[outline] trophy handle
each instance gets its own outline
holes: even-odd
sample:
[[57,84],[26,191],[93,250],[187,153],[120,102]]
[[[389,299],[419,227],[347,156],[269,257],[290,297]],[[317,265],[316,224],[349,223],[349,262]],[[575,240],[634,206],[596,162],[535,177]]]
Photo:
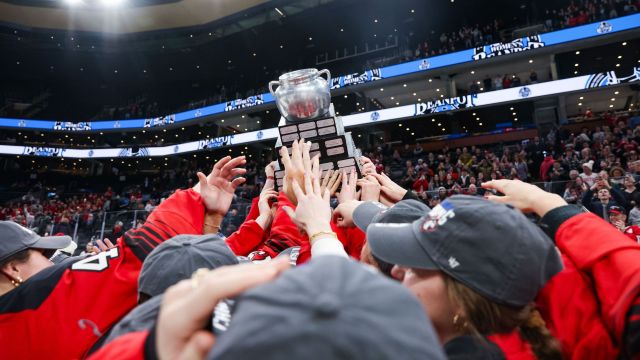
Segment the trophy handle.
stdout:
[[320,75],[325,74],[327,77],[327,82],[330,82],[331,76],[330,71],[328,69],[324,69],[318,72],[318,76],[322,76]]
[[269,90],[271,94],[275,97],[275,91],[273,87],[276,86],[280,86],[280,82],[278,81],[270,81],[268,85]]

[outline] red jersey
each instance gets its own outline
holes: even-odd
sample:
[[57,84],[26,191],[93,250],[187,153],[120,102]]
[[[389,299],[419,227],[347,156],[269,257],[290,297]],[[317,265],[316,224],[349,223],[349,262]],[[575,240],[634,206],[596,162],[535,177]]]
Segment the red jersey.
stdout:
[[130,230],[117,240],[117,247],[93,256],[71,258],[64,262],[45,269],[30,278],[21,285],[0,297],[0,321],[1,357],[5,359],[81,359],[99,339],[118,321],[137,305],[137,284],[142,262],[151,251],[162,242],[178,234],[202,234],[205,210],[200,195],[191,189],[177,192],[161,204],[148,218],[142,227]]
[[627,227],[623,233],[632,240],[636,242],[640,243],[640,227],[635,225],[630,225],[632,226]]

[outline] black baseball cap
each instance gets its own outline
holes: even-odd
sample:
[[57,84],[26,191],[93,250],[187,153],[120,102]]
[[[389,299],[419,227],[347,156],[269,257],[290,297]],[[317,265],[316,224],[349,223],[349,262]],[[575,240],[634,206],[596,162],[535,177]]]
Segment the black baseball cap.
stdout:
[[249,290],[238,297],[233,318],[227,330],[217,338],[216,342],[207,359],[242,359],[247,360],[314,359],[446,359],[432,325],[423,308],[415,297],[402,285],[355,261],[337,256],[327,255],[311,259],[308,263],[286,271],[274,281]]
[[608,212],[610,214],[626,214],[626,209],[623,207],[614,205],[609,207]]
[[68,236],[54,236],[42,237],[31,230],[11,221],[0,221],[0,263],[21,251],[31,248],[38,249],[53,250],[62,249],[68,247],[72,241],[72,238]]
[[456,195],[447,199],[431,210],[428,215],[410,224],[373,224],[367,228],[367,240],[373,254],[384,261],[408,267],[443,271],[448,275],[497,303],[518,307],[522,307],[533,301],[539,290],[557,273],[564,267],[553,243],[540,228],[527,219],[521,212],[509,206],[492,202],[478,197],[462,195]]
[[221,266],[238,264],[239,262],[224,240],[216,234],[206,235],[178,235],[157,246],[147,257],[143,263],[138,282],[138,292],[152,297],[161,294],[169,287],[182,280],[190,278],[195,271],[200,268],[214,269]]
[[387,207],[378,202],[367,201],[357,206],[352,216],[354,224],[361,230],[366,232],[369,225],[373,223],[410,223],[426,215],[431,209],[423,203],[417,200],[410,199],[401,201],[391,207]]

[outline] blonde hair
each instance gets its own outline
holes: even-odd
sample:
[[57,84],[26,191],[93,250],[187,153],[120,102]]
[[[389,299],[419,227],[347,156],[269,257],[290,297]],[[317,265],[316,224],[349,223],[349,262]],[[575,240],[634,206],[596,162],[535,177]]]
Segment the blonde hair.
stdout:
[[490,335],[496,333],[508,333],[518,329],[523,339],[529,343],[537,359],[544,360],[562,360],[562,355],[559,343],[556,339],[552,337],[535,305],[531,303],[521,308],[516,308],[495,303],[454,279],[445,274],[445,281],[449,297],[451,301],[461,307],[463,312],[462,317],[464,324],[460,329],[465,333],[483,338],[483,335]]

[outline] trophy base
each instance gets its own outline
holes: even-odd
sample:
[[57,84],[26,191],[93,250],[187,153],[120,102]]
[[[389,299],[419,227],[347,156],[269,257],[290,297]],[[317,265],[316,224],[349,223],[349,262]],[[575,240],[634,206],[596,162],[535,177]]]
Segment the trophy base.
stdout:
[[[360,160],[361,152],[356,148],[350,133],[345,133],[341,117],[336,116],[333,104],[331,104],[329,113],[330,117],[295,123],[290,123],[282,116],[279,125],[279,135],[276,145],[276,149],[286,146],[290,155],[292,142],[303,138],[312,143],[310,153],[311,158],[319,154],[323,176],[326,171],[331,170],[345,171],[350,172],[353,168],[360,178],[362,174]],[[284,167],[279,156],[277,156],[278,162],[275,174],[276,182],[276,190],[281,190],[284,176]]]

